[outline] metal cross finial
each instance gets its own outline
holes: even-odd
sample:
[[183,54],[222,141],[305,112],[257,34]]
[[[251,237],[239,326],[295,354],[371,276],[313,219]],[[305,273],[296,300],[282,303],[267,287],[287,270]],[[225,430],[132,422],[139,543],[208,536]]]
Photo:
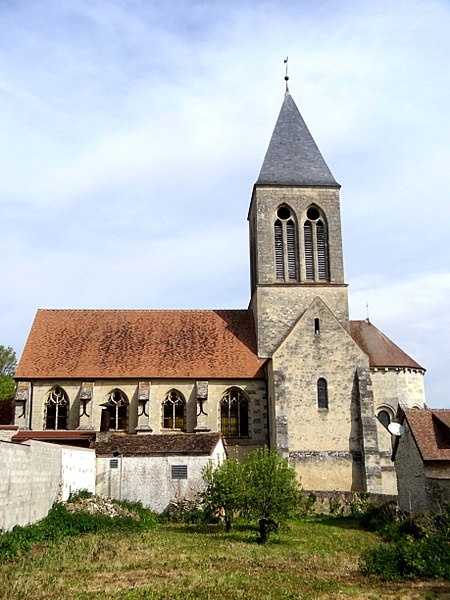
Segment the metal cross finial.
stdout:
[[366,305],[366,322],[368,323],[370,322],[369,315],[369,303],[367,300]]
[[285,77],[284,77],[286,84],[286,94],[289,93],[288,83],[289,79],[288,72],[288,57],[286,57],[285,61],[284,59],[285,68],[286,66]]

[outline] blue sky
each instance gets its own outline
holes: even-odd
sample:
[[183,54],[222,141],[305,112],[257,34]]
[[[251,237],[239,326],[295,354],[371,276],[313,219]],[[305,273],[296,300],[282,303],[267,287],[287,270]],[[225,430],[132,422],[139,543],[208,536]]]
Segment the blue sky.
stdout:
[[428,405],[450,407],[445,375],[450,356],[450,269],[448,252],[450,168],[450,39],[450,2],[433,0],[325,1],[319,2],[194,1],[76,0],[69,2],[0,1],[0,186],[2,277],[0,344],[13,346],[20,355],[36,308],[246,308],[249,298],[247,213],[252,187],[258,175],[284,95],[284,57],[289,55],[291,92],[336,179],[342,184],[341,194],[346,280],[349,284],[351,318],[365,318],[367,301],[371,321],[427,368],[426,384]]

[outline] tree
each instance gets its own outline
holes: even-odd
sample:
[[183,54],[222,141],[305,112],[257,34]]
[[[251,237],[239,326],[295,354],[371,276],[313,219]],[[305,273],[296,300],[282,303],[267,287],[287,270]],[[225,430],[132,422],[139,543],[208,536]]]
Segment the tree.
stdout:
[[242,467],[235,458],[230,458],[217,465],[210,461],[203,469],[202,474],[206,487],[202,495],[203,500],[207,508],[213,511],[223,508],[225,512],[224,516],[226,529],[227,532],[231,531],[232,521],[237,511],[241,510],[244,504],[242,480]]
[[0,345],[0,400],[11,398],[14,394],[14,385],[13,376],[17,366],[17,358],[15,352],[11,347],[7,347]]
[[303,491],[297,478],[295,471],[283,457],[277,451],[271,452],[266,446],[249,454],[243,466],[242,475],[245,482],[245,507],[244,512],[248,516],[259,520],[260,542],[266,542],[268,534],[281,523],[293,515],[303,499]]
[[17,358],[15,352],[12,347],[9,346],[7,347],[0,345],[0,376],[13,376],[17,366]]

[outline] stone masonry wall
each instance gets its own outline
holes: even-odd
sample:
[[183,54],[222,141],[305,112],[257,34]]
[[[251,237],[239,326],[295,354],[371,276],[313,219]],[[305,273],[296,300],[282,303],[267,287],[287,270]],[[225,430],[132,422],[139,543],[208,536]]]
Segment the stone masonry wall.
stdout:
[[[362,448],[361,423],[355,391],[355,374],[358,366],[368,366],[368,359],[324,303],[318,297],[303,316],[273,356],[273,389],[269,392],[275,403],[276,431],[276,445],[293,463],[306,489],[325,490],[361,490],[361,456]],[[325,378],[328,386],[328,410],[318,408],[317,385],[318,378]],[[320,320],[320,333],[315,333],[315,318]]]
[[58,498],[61,486],[61,447],[54,445],[30,440],[25,444],[15,444],[5,441],[0,441],[0,529],[10,529],[16,525],[26,525],[45,517],[52,505]]
[[[259,356],[270,356],[295,323],[298,318],[317,296],[321,297],[345,327],[348,328],[348,304],[347,289],[344,283],[339,193],[337,189],[287,187],[280,188],[267,186],[255,188],[250,211],[250,237],[252,272],[252,292],[251,307],[254,313],[257,332],[258,352]],[[306,219],[306,211],[313,204],[318,207],[326,217],[328,236],[330,282],[313,283],[305,281],[303,256],[303,224]],[[276,277],[274,247],[274,224],[278,207],[283,204],[287,205],[295,217],[297,228],[298,253],[300,272],[300,282],[280,282]]]
[[[268,443],[267,398],[266,384],[264,380],[250,380],[213,380],[208,382],[208,398],[203,405],[203,411],[208,415],[202,417],[202,424],[212,431],[220,431],[220,402],[223,395],[229,387],[239,387],[249,398],[249,425],[250,435],[248,439],[233,440],[238,444],[260,446]],[[194,432],[198,422],[197,415],[199,410],[195,380],[177,380],[151,380],[150,399],[146,407],[148,415],[146,423],[154,433],[164,433],[163,424],[163,403],[168,392],[174,388],[184,396],[186,403],[187,432]],[[134,433],[138,423],[138,394],[139,380],[102,380],[94,382],[93,399],[86,407],[90,417],[90,426],[95,430],[99,430],[102,410],[101,404],[106,401],[111,391],[117,388],[124,392],[129,401],[129,433]],[[49,392],[54,385],[60,385],[68,395],[70,408],[69,429],[76,429],[79,425],[80,404],[79,397],[81,382],[65,380],[53,382],[39,381],[33,382],[33,404],[31,429],[42,430],[44,425],[45,403]]]
[[398,497],[400,507],[404,510],[412,513],[429,509],[426,488],[425,469],[420,454],[407,423],[405,423],[405,433],[399,438],[395,459],[395,466],[397,475]]

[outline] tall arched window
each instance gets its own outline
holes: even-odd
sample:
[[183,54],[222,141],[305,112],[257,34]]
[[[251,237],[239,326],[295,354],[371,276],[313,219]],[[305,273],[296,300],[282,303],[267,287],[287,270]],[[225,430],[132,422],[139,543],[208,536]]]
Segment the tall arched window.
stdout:
[[61,387],[57,386],[51,390],[47,398],[45,408],[45,429],[62,430],[67,429],[68,423],[68,414],[69,404],[67,396]]
[[317,396],[318,408],[326,410],[328,409],[328,400],[327,381],[323,378],[319,378],[317,382]]
[[163,429],[175,429],[185,431],[186,429],[186,405],[184,397],[176,390],[170,390],[168,393],[163,404]]
[[326,223],[324,218],[316,207],[312,206],[307,211],[306,215],[307,219],[303,225],[304,243],[304,253],[305,275],[306,280],[315,281],[329,281],[329,262],[328,239]]
[[115,389],[110,394],[108,398],[109,406],[109,429],[117,431],[126,431],[128,428],[128,413],[129,403],[125,394],[120,389]]
[[298,263],[297,236],[296,227],[293,214],[288,207],[283,205],[277,209],[277,219],[274,224],[274,243],[275,265],[275,274],[277,280],[288,281],[298,281]]
[[240,389],[233,388],[226,391],[221,400],[220,405],[220,427],[221,431],[224,436],[245,437],[249,437],[249,410],[248,401]]

